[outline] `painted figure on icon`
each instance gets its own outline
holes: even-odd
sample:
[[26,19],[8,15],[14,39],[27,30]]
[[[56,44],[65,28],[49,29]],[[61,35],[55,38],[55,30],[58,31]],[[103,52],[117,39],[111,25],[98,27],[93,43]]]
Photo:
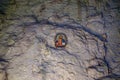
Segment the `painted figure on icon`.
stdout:
[[65,34],[63,33],[58,33],[55,37],[55,45],[56,49],[58,47],[65,47],[67,43],[67,38]]

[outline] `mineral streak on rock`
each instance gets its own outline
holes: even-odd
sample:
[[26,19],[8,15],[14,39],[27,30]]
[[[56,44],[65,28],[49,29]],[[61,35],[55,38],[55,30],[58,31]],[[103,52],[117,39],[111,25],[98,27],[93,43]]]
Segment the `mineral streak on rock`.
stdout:
[[[120,80],[120,26],[119,28],[120,22],[120,14],[119,16],[120,9],[119,5],[120,1],[118,0],[10,0],[10,2],[7,0],[1,0],[0,3],[0,61],[0,80]],[[65,33],[68,39],[68,42],[65,48],[60,49],[55,47],[54,38],[57,33]],[[5,4],[6,6],[4,10]]]

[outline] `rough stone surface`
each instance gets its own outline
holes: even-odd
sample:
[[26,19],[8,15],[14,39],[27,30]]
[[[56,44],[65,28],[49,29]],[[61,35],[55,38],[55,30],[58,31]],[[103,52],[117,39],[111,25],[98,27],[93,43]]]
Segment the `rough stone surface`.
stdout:
[[[0,80],[119,80],[120,78],[120,26],[119,28],[120,22],[120,14],[119,0],[92,0],[94,1],[88,0],[15,0],[17,9],[11,16],[6,19],[6,24],[0,25]],[[61,49],[55,48],[54,39],[55,35],[60,32],[65,33],[68,38],[68,43],[66,47]],[[10,22],[8,27],[7,22]],[[3,26],[7,26],[4,29]]]

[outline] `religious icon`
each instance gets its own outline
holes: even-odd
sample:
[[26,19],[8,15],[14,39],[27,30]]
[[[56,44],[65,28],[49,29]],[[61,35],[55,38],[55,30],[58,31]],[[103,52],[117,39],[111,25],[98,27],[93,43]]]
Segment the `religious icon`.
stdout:
[[63,33],[58,33],[57,35],[56,33],[55,40],[55,45],[56,49],[58,47],[65,47],[67,44],[67,36]]

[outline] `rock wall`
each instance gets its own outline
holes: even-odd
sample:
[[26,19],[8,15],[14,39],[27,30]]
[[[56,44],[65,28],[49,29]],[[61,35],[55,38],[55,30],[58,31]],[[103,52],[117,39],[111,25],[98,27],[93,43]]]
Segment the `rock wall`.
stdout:
[[[13,8],[9,7],[5,11],[14,10],[4,16],[0,13],[3,18],[1,18],[0,33],[0,80],[119,80],[120,78],[120,26],[119,28],[120,20],[120,7],[119,0],[33,0],[13,0]],[[60,32],[65,33],[68,38],[68,43],[66,47],[62,49],[55,48],[54,43],[54,39],[55,35]]]

